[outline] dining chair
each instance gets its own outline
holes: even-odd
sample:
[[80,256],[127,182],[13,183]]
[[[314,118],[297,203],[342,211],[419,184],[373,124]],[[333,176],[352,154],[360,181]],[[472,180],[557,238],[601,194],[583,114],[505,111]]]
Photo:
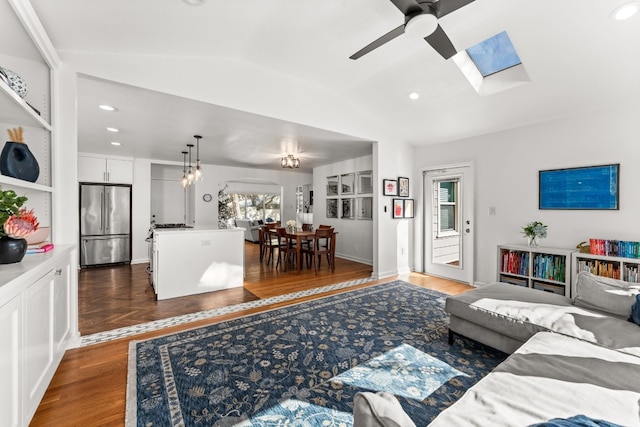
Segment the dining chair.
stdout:
[[[287,233],[286,228],[281,227],[276,229],[275,228],[278,238],[278,246],[279,250],[278,261],[276,265],[276,269],[278,267],[282,258],[283,258],[284,267],[284,271],[286,272],[288,263],[292,261],[295,263],[296,259],[296,251],[295,238],[291,238]],[[284,255],[281,257],[280,254]]]
[[302,230],[305,231],[312,231],[313,227],[313,224],[303,223],[302,226]]
[[266,233],[265,231],[266,227],[262,226],[261,226],[258,231],[259,255],[259,261],[262,263],[264,256],[266,248],[266,241],[265,237]]
[[318,228],[315,233],[315,238],[314,243],[311,248],[302,251],[311,257],[315,273],[317,275],[318,268],[323,255],[327,256],[327,261],[332,272],[334,271],[334,263],[335,245],[333,242],[335,238],[334,230],[324,228],[322,229]]
[[276,229],[267,227],[264,229],[265,237],[265,255],[268,250],[269,254],[267,260],[267,265],[271,262],[274,256],[274,253],[277,249],[278,253],[278,265],[280,258],[280,240]]

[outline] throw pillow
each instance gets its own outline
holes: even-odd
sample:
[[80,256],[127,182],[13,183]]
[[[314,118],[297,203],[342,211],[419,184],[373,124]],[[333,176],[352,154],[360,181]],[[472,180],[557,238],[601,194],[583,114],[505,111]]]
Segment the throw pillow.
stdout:
[[631,314],[629,320],[639,325],[640,325],[640,294],[636,295],[636,300],[634,304],[632,305]]
[[640,291],[639,287],[632,287],[626,282],[594,275],[588,272],[584,271],[577,274],[576,289],[576,294],[574,300],[574,305],[588,309],[592,309],[611,314],[622,318],[627,319],[631,311],[631,307]]
[[373,392],[358,392],[354,397],[354,409],[353,413],[354,417],[354,427],[416,427],[413,422],[403,410],[398,400],[392,394],[385,392],[371,393]]
[[568,418],[555,418],[548,421],[528,426],[531,427],[622,427],[621,425],[603,420],[590,418],[584,415],[578,415]]

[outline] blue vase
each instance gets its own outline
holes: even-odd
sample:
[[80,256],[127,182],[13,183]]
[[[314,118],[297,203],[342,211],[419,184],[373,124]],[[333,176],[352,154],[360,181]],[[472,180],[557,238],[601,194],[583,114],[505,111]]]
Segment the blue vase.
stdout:
[[17,142],[7,141],[0,155],[0,172],[4,175],[31,182],[35,182],[38,178],[40,172],[38,163],[35,157],[31,152],[26,144]]

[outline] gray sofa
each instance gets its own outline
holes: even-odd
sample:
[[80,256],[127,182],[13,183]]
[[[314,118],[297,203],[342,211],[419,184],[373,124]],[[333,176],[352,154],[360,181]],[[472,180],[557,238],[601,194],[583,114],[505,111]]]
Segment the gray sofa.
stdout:
[[236,219],[235,222],[237,228],[244,228],[244,236],[245,240],[255,243],[259,243],[259,230],[261,226],[260,221],[256,220]]
[[565,419],[578,415],[605,420],[624,426],[640,426],[640,325],[627,321],[639,287],[630,284],[585,273],[579,273],[576,285],[576,295],[572,300],[558,295],[502,283],[493,283],[447,299],[445,309],[450,315],[450,342],[459,334],[512,354],[507,360],[465,393],[463,397],[437,417],[429,426],[527,426],[557,418]]

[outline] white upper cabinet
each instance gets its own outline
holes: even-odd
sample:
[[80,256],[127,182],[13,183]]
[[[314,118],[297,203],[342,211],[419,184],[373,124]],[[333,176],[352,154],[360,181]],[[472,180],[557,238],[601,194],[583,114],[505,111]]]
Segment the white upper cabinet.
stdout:
[[118,159],[79,155],[78,158],[78,182],[126,184],[133,184],[133,161],[125,159]]

